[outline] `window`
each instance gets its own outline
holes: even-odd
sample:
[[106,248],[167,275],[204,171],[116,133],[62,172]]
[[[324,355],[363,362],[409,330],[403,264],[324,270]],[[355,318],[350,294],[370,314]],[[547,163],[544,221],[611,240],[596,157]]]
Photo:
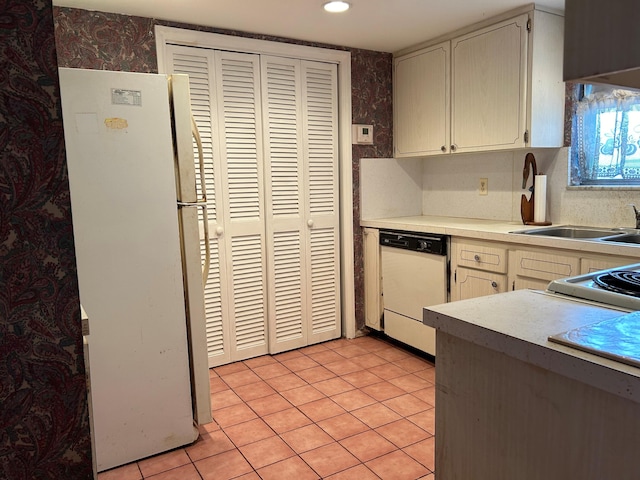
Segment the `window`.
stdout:
[[619,89],[615,87],[594,85],[579,85],[577,105],[573,125],[571,160],[572,164],[571,185],[607,185],[611,186],[630,185],[640,186],[640,92]]

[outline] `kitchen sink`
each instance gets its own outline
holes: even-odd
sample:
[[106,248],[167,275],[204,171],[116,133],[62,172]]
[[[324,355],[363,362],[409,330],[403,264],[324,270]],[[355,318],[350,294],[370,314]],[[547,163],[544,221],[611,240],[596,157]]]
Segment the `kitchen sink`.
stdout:
[[616,237],[604,238],[602,239],[603,241],[612,242],[626,243],[635,244],[640,244],[640,234],[623,234],[625,235],[614,236]]
[[[511,233],[541,236],[559,237],[563,238],[578,239],[597,239],[616,235],[631,236],[634,235],[622,235],[627,232],[616,229],[592,227],[570,226],[558,226],[560,227],[542,228],[537,228],[525,230],[510,232]],[[610,241],[616,241],[617,236]],[[631,243],[635,242],[629,241]]]

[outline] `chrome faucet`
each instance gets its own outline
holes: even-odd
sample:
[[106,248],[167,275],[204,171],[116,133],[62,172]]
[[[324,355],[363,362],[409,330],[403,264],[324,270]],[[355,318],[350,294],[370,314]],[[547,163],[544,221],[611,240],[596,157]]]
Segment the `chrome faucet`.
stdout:
[[640,229],[640,213],[637,209],[635,205],[631,204],[630,206],[633,208],[635,215],[636,220],[636,224],[635,228],[638,229]]

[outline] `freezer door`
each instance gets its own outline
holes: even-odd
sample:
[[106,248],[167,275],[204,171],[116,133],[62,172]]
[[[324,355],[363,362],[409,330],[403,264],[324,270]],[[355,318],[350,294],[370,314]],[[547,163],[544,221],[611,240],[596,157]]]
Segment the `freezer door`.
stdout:
[[200,235],[198,221],[198,208],[206,214],[206,200],[197,198],[194,145],[195,123],[192,119],[188,75],[176,75],[169,76],[169,86],[172,98],[172,113],[174,132],[174,145],[177,195],[180,208],[178,213],[182,242],[185,298],[187,309],[187,331],[189,336],[191,376],[195,419],[198,424],[212,423],[210,389],[206,336],[206,320],[204,299],[203,270],[200,249]]

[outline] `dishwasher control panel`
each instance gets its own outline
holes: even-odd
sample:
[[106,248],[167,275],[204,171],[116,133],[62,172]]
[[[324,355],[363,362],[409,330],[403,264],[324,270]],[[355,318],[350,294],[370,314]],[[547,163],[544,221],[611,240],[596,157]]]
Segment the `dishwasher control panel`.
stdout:
[[418,252],[446,256],[447,254],[447,235],[418,233],[395,231],[380,231],[380,245],[404,249]]

